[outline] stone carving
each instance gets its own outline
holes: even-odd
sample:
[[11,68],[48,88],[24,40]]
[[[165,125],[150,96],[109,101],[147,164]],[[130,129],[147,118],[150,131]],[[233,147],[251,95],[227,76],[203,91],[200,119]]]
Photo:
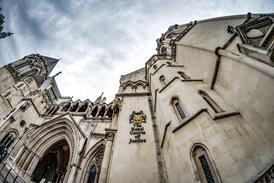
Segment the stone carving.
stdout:
[[133,126],[131,127],[130,134],[133,138],[130,138],[129,140],[129,144],[134,143],[145,143],[147,139],[141,138],[141,135],[145,135],[146,134],[143,126],[141,125],[144,123],[146,123],[146,115],[142,112],[144,111],[137,112],[133,111],[131,115],[129,117],[129,121]]
[[113,112],[114,116],[116,114],[118,114],[122,107],[122,101],[123,103],[122,99],[118,98],[114,100],[113,105]]
[[107,131],[105,137],[106,140],[109,141],[113,141],[115,133],[114,131]]

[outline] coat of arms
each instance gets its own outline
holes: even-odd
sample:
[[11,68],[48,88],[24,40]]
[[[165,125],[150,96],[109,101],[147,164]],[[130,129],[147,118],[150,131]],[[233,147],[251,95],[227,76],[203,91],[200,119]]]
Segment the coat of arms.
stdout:
[[143,111],[138,111],[140,112],[133,111],[131,115],[129,117],[129,122],[135,124],[135,125],[139,125],[146,122],[146,116]]

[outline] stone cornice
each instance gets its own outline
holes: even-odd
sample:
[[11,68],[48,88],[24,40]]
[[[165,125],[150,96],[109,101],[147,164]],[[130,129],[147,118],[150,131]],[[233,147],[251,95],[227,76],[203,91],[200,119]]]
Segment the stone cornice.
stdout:
[[145,96],[149,96],[152,94],[149,92],[143,92],[141,93],[119,93],[114,96],[119,97],[132,97]]

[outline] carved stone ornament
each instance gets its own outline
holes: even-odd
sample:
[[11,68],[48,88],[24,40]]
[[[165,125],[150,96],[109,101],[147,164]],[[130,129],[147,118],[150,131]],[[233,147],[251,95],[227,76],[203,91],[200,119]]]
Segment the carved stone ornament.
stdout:
[[116,114],[121,110],[122,106],[122,104],[123,100],[119,98],[118,98],[114,100],[113,109],[113,113]]
[[146,143],[146,140],[144,136],[146,134],[144,126],[141,125],[144,123],[146,123],[146,115],[142,112],[144,111],[138,111],[140,112],[133,111],[131,115],[129,117],[129,121],[132,126],[129,133],[130,135],[129,144],[131,144],[138,143],[136,144],[142,143]]
[[105,136],[105,139],[108,141],[113,141],[113,139],[115,134],[116,133],[112,131],[108,131]]
[[129,117],[129,122],[134,124],[139,125],[143,123],[146,123],[146,116],[143,111],[138,111],[140,112],[133,111],[131,115]]

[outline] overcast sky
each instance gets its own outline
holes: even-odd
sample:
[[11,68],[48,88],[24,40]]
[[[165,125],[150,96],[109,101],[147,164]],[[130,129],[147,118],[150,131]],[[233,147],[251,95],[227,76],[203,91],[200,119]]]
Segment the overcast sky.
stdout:
[[246,14],[247,12],[258,13],[267,13],[274,12],[274,0],[187,0],[167,0],[165,1],[157,0],[48,0],[0,0],[0,5],[5,18],[4,30],[16,33],[11,37],[0,40],[0,65],[2,66],[32,53],[38,53],[43,55],[62,59],[53,71],[52,75],[60,71],[63,73],[56,78],[60,91],[63,96],[73,96],[74,101],[79,98],[83,100],[89,98],[92,102],[102,91],[107,98],[107,101],[111,101],[118,90],[120,75],[123,75],[143,67],[146,61],[155,53],[156,43],[156,39],[167,30],[170,25],[187,23],[193,20],[199,20],[214,17],[236,14]]

